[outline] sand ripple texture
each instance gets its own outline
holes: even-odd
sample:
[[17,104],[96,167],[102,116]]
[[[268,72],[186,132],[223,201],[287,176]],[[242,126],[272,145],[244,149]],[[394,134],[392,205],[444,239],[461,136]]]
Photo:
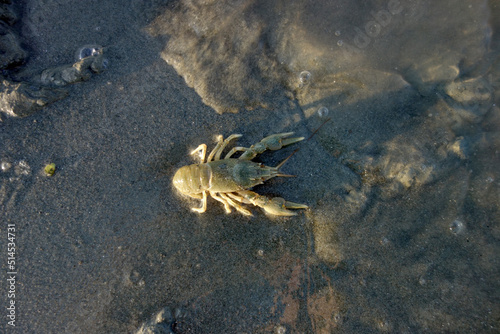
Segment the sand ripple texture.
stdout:
[[[352,70],[362,69],[379,70],[369,75],[399,75],[422,92],[427,92],[440,82],[453,80],[459,75],[476,70],[487,48],[489,29],[484,18],[489,14],[485,0],[473,6],[461,1],[448,1],[444,4],[428,1],[371,1],[367,3],[355,1],[322,1],[318,2],[249,0],[231,1],[216,1],[197,0],[179,2],[165,10],[147,29],[154,36],[169,36],[162,56],[202,98],[205,103],[220,113],[251,109],[260,106],[272,108],[275,93],[285,95],[295,91],[302,86],[299,73],[309,70],[315,82],[326,81],[333,93],[339,90],[344,82],[336,82],[331,76],[343,75],[347,81]],[[361,79],[365,91],[378,90]],[[298,98],[302,105],[307,102],[302,98]]]

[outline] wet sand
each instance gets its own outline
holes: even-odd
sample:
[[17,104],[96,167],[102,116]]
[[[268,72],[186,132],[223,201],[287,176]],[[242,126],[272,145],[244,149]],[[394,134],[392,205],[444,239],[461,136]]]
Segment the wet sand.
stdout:
[[[388,2],[374,2],[368,6],[343,3],[307,6],[297,1],[290,5],[263,6],[259,1],[236,2],[227,22],[216,13],[229,11],[227,6],[195,1],[187,10],[181,1],[27,1],[20,7],[20,32],[30,58],[17,77],[22,78],[47,68],[73,62],[75,51],[87,44],[104,45],[110,68],[84,82],[68,86],[68,96],[25,118],[5,118],[0,124],[0,193],[2,277],[8,279],[7,226],[15,226],[16,262],[15,298],[8,297],[9,284],[2,278],[2,306],[15,299],[15,328],[2,319],[1,328],[6,333],[130,333],[163,328],[164,333],[417,333],[422,332],[497,333],[500,310],[498,254],[500,250],[499,181],[500,108],[497,92],[500,74],[495,30],[499,23],[486,17],[499,9],[492,3],[453,14],[446,26],[439,19],[446,10],[423,1],[412,7],[407,6],[364,48],[328,51],[333,47],[355,46],[356,30],[372,20],[371,12],[389,11]],[[236,213],[226,214],[219,202],[209,200],[207,212],[200,215],[189,210],[200,202],[178,196],[170,181],[177,168],[195,162],[188,153],[200,144],[215,145],[215,135],[243,134],[237,145],[250,146],[270,134],[290,131],[310,139],[279,151],[263,153],[261,161],[274,166],[299,148],[282,170],[296,178],[276,178],[254,189],[258,193],[306,204],[311,208],[292,218],[266,216],[259,208],[251,207],[253,218]],[[239,43],[218,60],[216,52],[192,54],[194,48],[229,39]],[[232,34],[217,23],[243,22],[238,13],[252,12],[255,25]],[[197,16],[211,33],[193,35],[193,25],[182,18]],[[210,64],[223,64],[230,58],[235,77],[224,78]],[[329,22],[327,8],[339,23],[318,28],[302,18],[317,17],[319,22]],[[165,61],[185,53],[191,63],[172,66]],[[435,53],[411,53],[426,44],[444,46]],[[56,163],[56,173],[48,178],[43,170],[48,163]],[[234,84],[241,74],[252,73],[249,83]],[[264,38],[269,43],[260,50],[248,47]],[[457,40],[444,41],[442,32],[456,32]],[[187,24],[169,28],[168,20],[178,20]],[[488,40],[488,21],[494,30],[493,43]],[[427,40],[425,27],[432,27],[434,39]],[[303,70],[312,73],[309,81],[300,80]],[[401,52],[413,39],[415,49]],[[245,32],[260,32],[245,40]],[[186,44],[179,47],[180,39],[187,36]],[[265,63],[253,63],[265,56]]]

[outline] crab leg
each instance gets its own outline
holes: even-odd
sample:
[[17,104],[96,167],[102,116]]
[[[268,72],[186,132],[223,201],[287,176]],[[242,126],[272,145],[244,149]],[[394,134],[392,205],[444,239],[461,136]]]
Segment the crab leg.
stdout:
[[250,202],[244,199],[244,198],[233,193],[227,193],[228,196],[242,203],[248,204],[252,204]]
[[225,159],[227,159],[231,157],[234,153],[242,151],[246,151],[250,149],[248,148],[237,146],[238,147],[233,147],[226,155],[224,158]]
[[212,159],[223,143],[223,137],[222,135],[218,135],[217,138],[218,142],[216,146],[214,148],[209,155],[209,157],[207,159],[207,163],[211,161],[212,161]]
[[242,137],[242,135],[240,134],[233,134],[224,140],[224,141],[218,149],[215,155],[214,161],[215,160],[220,160],[220,156],[225,148],[232,140]]
[[249,211],[240,206],[239,204],[235,202],[225,194],[221,193],[220,192],[220,196],[224,199],[232,206],[237,210],[243,214],[250,216],[252,216],[252,213]]
[[200,155],[201,161],[201,163],[203,163],[205,158],[207,147],[207,145],[206,144],[202,144],[200,145],[189,154],[193,155],[198,152],[200,152],[199,157]]
[[200,208],[192,208],[192,212],[193,211],[200,213],[204,213],[206,211],[207,205],[207,196],[206,191],[203,192],[202,203],[202,207]]
[[224,199],[220,197],[215,193],[214,192],[210,192],[210,195],[216,200],[222,203],[223,203],[226,213],[231,213],[230,204]]

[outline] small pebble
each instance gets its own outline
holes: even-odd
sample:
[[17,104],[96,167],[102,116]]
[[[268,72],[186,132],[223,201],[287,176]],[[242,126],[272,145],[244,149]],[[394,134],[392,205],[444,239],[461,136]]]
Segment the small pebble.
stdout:
[[12,164],[8,162],[1,162],[0,165],[0,169],[4,172],[8,171],[12,166]]
[[56,165],[54,163],[50,163],[45,166],[44,170],[47,176],[53,176],[56,170]]

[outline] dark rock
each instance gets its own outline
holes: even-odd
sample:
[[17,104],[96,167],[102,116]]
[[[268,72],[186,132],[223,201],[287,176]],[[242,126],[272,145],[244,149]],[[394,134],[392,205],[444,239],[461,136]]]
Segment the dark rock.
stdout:
[[51,89],[44,87],[37,86],[22,82],[20,83],[14,83],[7,80],[3,80],[0,85],[0,111],[15,117],[24,117],[30,115],[37,110],[48,104],[63,98],[68,94],[65,90],[57,89]]

